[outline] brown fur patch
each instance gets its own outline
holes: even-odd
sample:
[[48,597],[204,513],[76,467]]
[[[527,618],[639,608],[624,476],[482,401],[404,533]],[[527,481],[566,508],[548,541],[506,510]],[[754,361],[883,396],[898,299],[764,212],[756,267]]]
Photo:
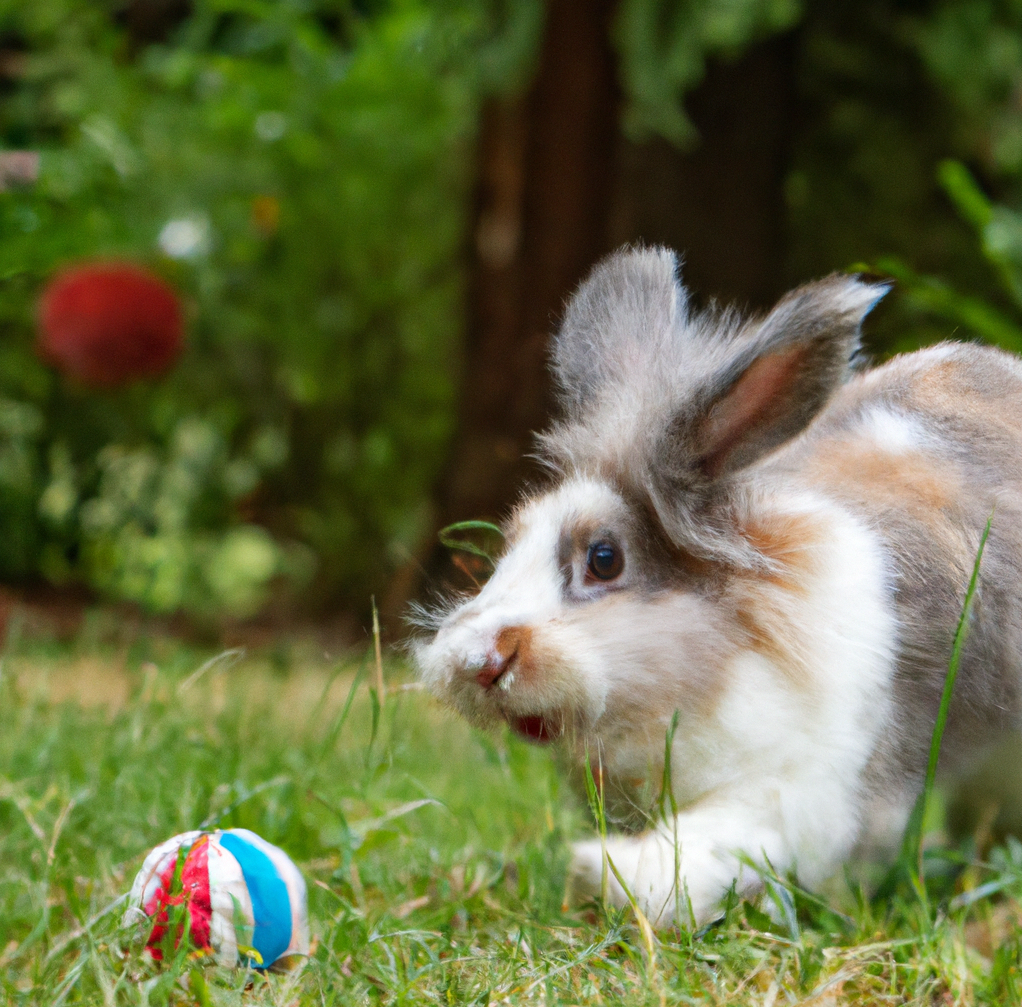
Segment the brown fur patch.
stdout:
[[764,574],[763,579],[791,590],[805,590],[807,577],[814,571],[816,563],[816,549],[821,539],[822,533],[817,521],[807,515],[782,514],[778,515],[759,515],[746,522],[742,532],[751,545],[771,562],[772,569]]
[[513,659],[512,670],[526,681],[534,675],[537,667],[533,644],[533,637],[532,628],[525,626],[510,626],[502,629],[497,635],[495,642],[495,649],[502,658]]
[[798,608],[796,599],[785,589],[778,590],[777,586],[759,581],[744,583],[731,594],[734,605],[734,620],[745,635],[748,647],[768,659],[788,677],[792,684],[800,688],[808,687],[810,678],[809,670],[801,652],[800,630],[796,619]]
[[917,411],[934,415],[968,415],[998,422],[1006,405],[1017,416],[1019,412],[1018,375],[1005,365],[1005,359],[991,354],[976,354],[963,346],[958,355],[935,362],[922,371],[912,385],[910,400]]
[[584,555],[589,546],[600,533],[603,527],[602,522],[595,520],[579,520],[562,530],[561,538],[559,544],[559,562],[562,566],[571,567],[576,558]]
[[799,651],[798,615],[802,598],[809,589],[811,578],[817,564],[817,548],[824,534],[817,520],[807,515],[780,514],[759,516],[746,524],[743,533],[749,542],[771,562],[771,567],[758,575],[742,575],[735,578],[728,593],[734,605],[734,619],[745,635],[749,646],[772,662],[790,677],[793,683],[801,687],[808,683],[808,669]]
[[776,608],[761,604],[756,604],[756,599],[751,594],[744,597],[735,612],[735,620],[746,635],[750,648],[760,654],[785,671],[797,672],[797,679],[802,680],[802,673],[798,666],[798,662],[792,660],[792,653],[789,646],[783,642],[786,630],[790,636],[790,624]]
[[936,534],[946,526],[946,511],[954,507],[961,498],[960,478],[955,466],[936,457],[918,452],[892,453],[862,441],[849,440],[835,443],[832,450],[817,451],[808,463],[813,481],[838,493],[841,498],[869,505],[871,510],[891,508],[931,527]]

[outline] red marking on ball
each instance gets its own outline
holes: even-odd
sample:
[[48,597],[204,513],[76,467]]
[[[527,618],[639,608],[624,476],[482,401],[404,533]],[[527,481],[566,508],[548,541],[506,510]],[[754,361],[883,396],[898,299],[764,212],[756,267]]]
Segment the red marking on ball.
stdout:
[[[154,926],[145,946],[155,960],[163,960],[162,946],[170,921],[168,907],[185,904],[188,914],[188,935],[190,944],[199,949],[210,949],[210,927],[212,912],[208,872],[208,837],[204,835],[198,838],[188,851],[181,867],[180,887],[175,890],[174,879],[177,863],[176,857],[160,876],[160,885],[150,902],[143,907],[146,914],[154,918]],[[180,929],[174,936],[174,948],[179,947],[183,934]]]

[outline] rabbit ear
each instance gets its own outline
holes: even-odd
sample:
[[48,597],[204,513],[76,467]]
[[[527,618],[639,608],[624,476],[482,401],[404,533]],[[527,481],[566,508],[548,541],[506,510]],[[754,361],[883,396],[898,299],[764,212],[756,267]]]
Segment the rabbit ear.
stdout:
[[682,442],[674,445],[711,481],[740,469],[803,430],[846,377],[852,355],[858,349],[861,321],[889,288],[886,284],[868,284],[855,277],[836,274],[789,292],[747,337],[736,342],[737,355],[701,395],[702,404],[684,424],[689,430],[674,430]]
[[706,510],[733,474],[804,429],[847,375],[851,358],[858,347],[861,321],[889,287],[838,274],[793,290],[766,317],[747,319],[732,310],[689,314],[686,295],[678,280],[676,258],[664,248],[620,251],[596,267],[571,301],[552,353],[565,416],[539,438],[546,459],[556,471],[601,473],[647,498],[669,538],[699,554],[725,556],[741,561],[744,554],[725,527],[711,527]]
[[659,248],[622,249],[599,263],[575,293],[567,307],[563,324],[554,340],[552,356],[562,404],[569,420],[581,420],[599,409],[602,402],[623,388],[642,383],[642,373],[655,364],[660,349],[668,352],[687,319],[687,296],[677,277],[678,263],[673,251]]

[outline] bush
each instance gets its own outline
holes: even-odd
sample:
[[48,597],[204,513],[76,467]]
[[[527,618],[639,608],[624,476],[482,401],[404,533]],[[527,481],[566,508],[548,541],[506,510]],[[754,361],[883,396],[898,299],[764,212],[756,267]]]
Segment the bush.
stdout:
[[[523,87],[539,36],[543,0],[200,0],[178,5],[135,0],[0,0],[0,460],[0,578],[78,582],[158,611],[252,614],[276,588],[302,589],[321,604],[366,602],[432,526],[429,496],[451,432],[459,364],[464,236],[479,101],[490,90]],[[798,25],[792,79],[799,92],[784,188],[787,230],[785,270],[791,283],[860,261],[878,264],[904,281],[871,327],[876,348],[886,351],[963,333],[1022,347],[1022,115],[1022,21],[1016,8],[999,0],[934,0],[908,8],[883,0],[854,7],[788,0],[621,0],[612,33],[619,55],[626,132],[697,142],[678,101],[701,78],[708,55],[726,60],[756,40]],[[187,347],[173,371],[157,380],[97,390],[57,374],[35,351],[39,292],[66,263],[111,259],[131,261],[160,275],[184,299]],[[154,43],[132,34],[133,10],[191,11]]]
[[[450,433],[462,286],[459,256],[480,70],[463,57],[492,43],[495,55],[516,50],[487,19],[483,4],[450,5],[441,17],[426,1],[389,4],[363,18],[343,4],[198,2],[165,42],[140,46],[116,20],[116,7],[83,0],[8,1],[0,6],[0,71],[8,75],[0,106],[0,140],[5,148],[41,151],[38,180],[29,186],[0,171],[0,376],[0,577],[78,581],[160,611],[253,613],[281,576],[332,601],[365,598],[389,574],[388,563],[416,544],[430,518],[425,501]],[[176,370],[161,381],[98,392],[57,376],[35,353],[35,304],[44,281],[66,261],[112,257],[134,261],[157,271],[186,298],[190,322],[187,348]]]

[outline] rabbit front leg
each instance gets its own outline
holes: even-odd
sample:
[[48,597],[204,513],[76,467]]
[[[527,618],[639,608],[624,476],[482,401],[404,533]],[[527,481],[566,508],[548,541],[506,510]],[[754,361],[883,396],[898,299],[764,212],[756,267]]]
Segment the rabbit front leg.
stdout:
[[[644,833],[633,836],[610,836],[606,843],[606,853],[646,917],[655,925],[700,925],[713,919],[732,883],[739,895],[749,894],[760,886],[760,876],[750,862],[784,872],[794,867],[797,852],[778,823],[777,810],[735,795],[732,800],[701,804]],[[599,839],[575,842],[569,877],[569,892],[576,901],[600,897],[603,869],[603,845]],[[814,838],[813,863],[806,865],[813,876],[822,876],[846,854],[850,831],[837,825],[828,844],[818,832]],[[621,908],[628,906],[628,897],[611,869],[607,870],[607,895],[610,903]]]
[[[790,860],[779,832],[748,821],[748,814],[739,807],[723,807],[679,814],[673,821],[636,836],[608,836],[605,852],[645,915],[655,925],[668,925],[672,922],[700,925],[713,918],[722,899],[734,882],[739,893],[748,892],[758,884],[758,876],[743,863],[739,851],[746,851],[754,862],[763,862],[763,853],[778,870]],[[574,843],[569,885],[574,900],[600,897],[603,874],[603,843],[597,839]],[[607,872],[607,900],[621,909],[629,905],[626,893],[609,866]]]

